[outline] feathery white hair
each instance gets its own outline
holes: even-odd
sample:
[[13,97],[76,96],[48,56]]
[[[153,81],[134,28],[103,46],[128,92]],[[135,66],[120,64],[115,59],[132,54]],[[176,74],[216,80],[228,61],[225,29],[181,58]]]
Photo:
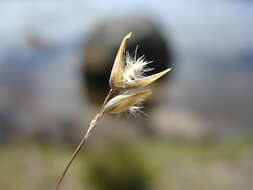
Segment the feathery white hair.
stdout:
[[153,62],[154,61],[146,61],[144,55],[140,57],[137,60],[137,48],[139,47],[136,47],[135,54],[136,55],[132,58],[129,53],[130,52],[126,52],[126,54],[124,62],[124,67],[123,76],[124,80],[131,83],[132,82],[135,80],[145,77],[144,75],[146,71],[147,72],[151,70],[153,70],[153,68],[147,68],[147,65]]

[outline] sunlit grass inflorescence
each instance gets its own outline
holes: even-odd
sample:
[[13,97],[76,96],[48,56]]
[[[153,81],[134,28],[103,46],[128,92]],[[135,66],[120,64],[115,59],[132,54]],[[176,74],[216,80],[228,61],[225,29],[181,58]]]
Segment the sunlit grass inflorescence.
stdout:
[[131,58],[128,53],[125,57],[126,41],[127,39],[131,38],[132,34],[133,33],[128,33],[130,34],[126,35],[124,39],[123,39],[119,49],[112,69],[110,79],[110,86],[112,90],[119,90],[119,89],[123,90],[138,89],[146,86],[152,83],[171,70],[172,69],[167,69],[163,71],[156,74],[154,74],[150,76],[144,76],[144,73],[150,70],[146,68],[147,64],[151,63],[146,61],[145,61],[143,56],[137,59],[136,56],[133,58]]
[[54,190],[58,190],[60,185],[70,166],[80,150],[88,138],[91,132],[95,127],[97,123],[105,112],[115,114],[128,110],[131,112],[135,112],[139,111],[141,107],[137,106],[152,94],[152,90],[144,90],[131,92],[131,90],[137,90],[148,85],[152,83],[164,75],[172,69],[167,69],[163,71],[149,76],[145,76],[145,72],[150,71],[150,68],[147,68],[147,64],[152,63],[145,60],[144,56],[137,58],[136,53],[133,59],[129,54],[130,53],[125,53],[127,39],[131,38],[132,33],[130,33],[124,37],[122,41],[114,62],[110,77],[109,84],[111,88],[105,99],[103,104],[98,114],[93,118],[87,131],[84,135],[81,141],[78,146],[73,153],[71,158],[62,174],[56,184]]
[[[122,41],[115,60],[111,73],[110,80],[110,85],[112,90],[120,90],[121,94],[113,98],[105,106],[105,111],[112,113],[119,113],[128,109],[131,110],[138,110],[138,107],[136,105],[145,100],[149,96],[153,93],[149,90],[145,90],[140,92],[130,93],[129,90],[142,88],[152,83],[171,70],[172,69],[167,69],[163,71],[153,75],[149,76],[145,76],[145,72],[152,70],[152,68],[147,68],[147,64],[152,63],[145,60],[144,56],[137,58],[136,53],[133,59],[128,52],[125,55],[126,43],[127,39],[131,38],[132,33],[128,33]],[[117,110],[117,106],[121,108]],[[115,109],[111,109],[112,106]],[[113,106],[113,102],[115,105]],[[110,107],[110,109],[107,108]]]

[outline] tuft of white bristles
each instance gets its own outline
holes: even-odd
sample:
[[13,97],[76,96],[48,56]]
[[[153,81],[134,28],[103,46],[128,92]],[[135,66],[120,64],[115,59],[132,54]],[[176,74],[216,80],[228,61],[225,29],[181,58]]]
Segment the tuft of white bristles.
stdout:
[[135,80],[145,77],[144,75],[146,71],[147,72],[151,70],[153,70],[153,68],[147,68],[147,65],[153,62],[151,61],[146,61],[144,55],[140,57],[137,60],[137,49],[136,47],[135,56],[132,58],[129,53],[129,52],[126,53],[125,60],[125,65],[123,75],[124,80],[131,83],[132,82]]
[[[137,58],[137,53],[138,47],[137,45],[135,52],[134,57],[131,57],[130,53],[127,51],[125,56],[123,74],[123,79],[128,82],[130,83],[142,78],[145,77],[145,73],[149,71],[153,70],[153,68],[147,68],[147,65],[153,62],[154,61],[147,61],[146,62],[145,57],[143,54],[141,57]],[[142,112],[143,107],[140,103],[130,107],[127,111],[127,113],[128,113],[135,117],[140,117],[141,115],[145,115],[143,111]]]
[[140,117],[141,115],[142,113],[143,115],[143,110],[142,112],[143,106],[141,106],[137,104],[129,108],[129,113],[135,117]]

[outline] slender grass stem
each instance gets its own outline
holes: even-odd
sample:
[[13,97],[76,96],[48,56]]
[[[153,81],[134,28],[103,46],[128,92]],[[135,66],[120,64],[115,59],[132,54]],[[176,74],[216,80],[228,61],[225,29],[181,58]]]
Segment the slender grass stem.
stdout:
[[102,116],[104,112],[104,108],[107,102],[110,98],[113,92],[112,88],[107,95],[101,108],[99,113],[94,117],[90,123],[88,130],[86,132],[82,138],[82,139],[79,144],[76,148],[71,157],[71,158],[67,164],[63,172],[57,182],[54,188],[54,190],[58,190],[65,176],[71,165],[76,157],[87,140],[91,133],[92,129],[94,129],[97,123],[97,122]]

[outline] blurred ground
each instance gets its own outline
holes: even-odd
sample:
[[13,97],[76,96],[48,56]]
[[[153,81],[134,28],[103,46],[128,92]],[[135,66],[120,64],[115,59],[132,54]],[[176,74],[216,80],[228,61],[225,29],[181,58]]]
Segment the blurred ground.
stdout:
[[[252,2],[243,0],[239,1],[202,1],[198,0],[188,1],[182,0],[158,1],[123,1],[122,3],[111,1],[100,2],[92,1],[83,2],[79,0],[73,2],[41,1],[20,3],[17,1],[1,2],[0,11],[0,18],[9,18],[0,23],[0,38],[1,42],[0,51],[0,102],[1,140],[17,134],[34,135],[57,138],[64,138],[69,135],[74,139],[82,124],[88,122],[92,116],[89,102],[85,97],[88,93],[82,80],[80,66],[87,58],[87,54],[80,55],[89,40],[87,35],[104,22],[110,25],[99,30],[109,35],[104,38],[99,38],[102,44],[113,42],[117,46],[126,32],[121,28],[130,23],[134,23],[139,17],[150,19],[157,24],[166,41],[171,47],[173,54],[171,81],[163,88],[167,95],[163,95],[156,112],[149,115],[156,128],[163,129],[161,133],[170,136],[181,134],[186,137],[189,131],[191,137],[204,138],[209,135],[219,139],[252,133],[253,113],[252,99],[253,61],[252,47],[253,19]],[[122,18],[122,23],[118,24],[110,21]],[[108,45],[95,51],[111,49]],[[145,47],[147,43],[140,43],[140,47]],[[146,25],[144,24],[141,31],[145,31]],[[95,57],[102,57],[101,52]],[[136,36],[142,34],[137,31]],[[170,117],[168,123],[166,115]],[[87,81],[91,84],[95,81]]]
[[[253,166],[252,162],[253,156],[253,144],[252,139],[248,140],[236,140],[224,143],[210,142],[195,143],[193,142],[180,142],[164,141],[156,139],[140,139],[134,142],[130,145],[136,152],[132,154],[140,156],[146,168],[151,175],[148,180],[149,189],[160,190],[169,190],[167,189],[180,190],[185,189],[194,190],[198,189],[205,190],[251,190],[253,186],[252,178],[253,172]],[[37,143],[29,144],[21,142],[0,147],[0,169],[1,173],[0,178],[0,189],[9,190],[17,189],[22,190],[40,190],[51,189],[63,167],[73,150],[73,146],[61,146],[53,144]],[[101,162],[108,165],[104,167],[110,168],[110,160],[105,159],[109,157],[104,153],[112,152],[113,145],[107,142],[104,146],[97,144],[93,148],[89,148],[82,152],[72,167],[62,186],[62,190],[73,189],[77,190],[88,189],[96,189],[93,181],[100,181],[98,179],[89,180],[93,176],[87,168],[90,163],[88,158],[104,160]],[[130,162],[124,164],[121,170],[125,171],[126,165],[130,166]],[[99,165],[93,163],[92,171]],[[110,158],[115,160],[116,154],[109,156]],[[106,176],[108,174],[100,174]],[[135,173],[134,176],[139,175]]]

